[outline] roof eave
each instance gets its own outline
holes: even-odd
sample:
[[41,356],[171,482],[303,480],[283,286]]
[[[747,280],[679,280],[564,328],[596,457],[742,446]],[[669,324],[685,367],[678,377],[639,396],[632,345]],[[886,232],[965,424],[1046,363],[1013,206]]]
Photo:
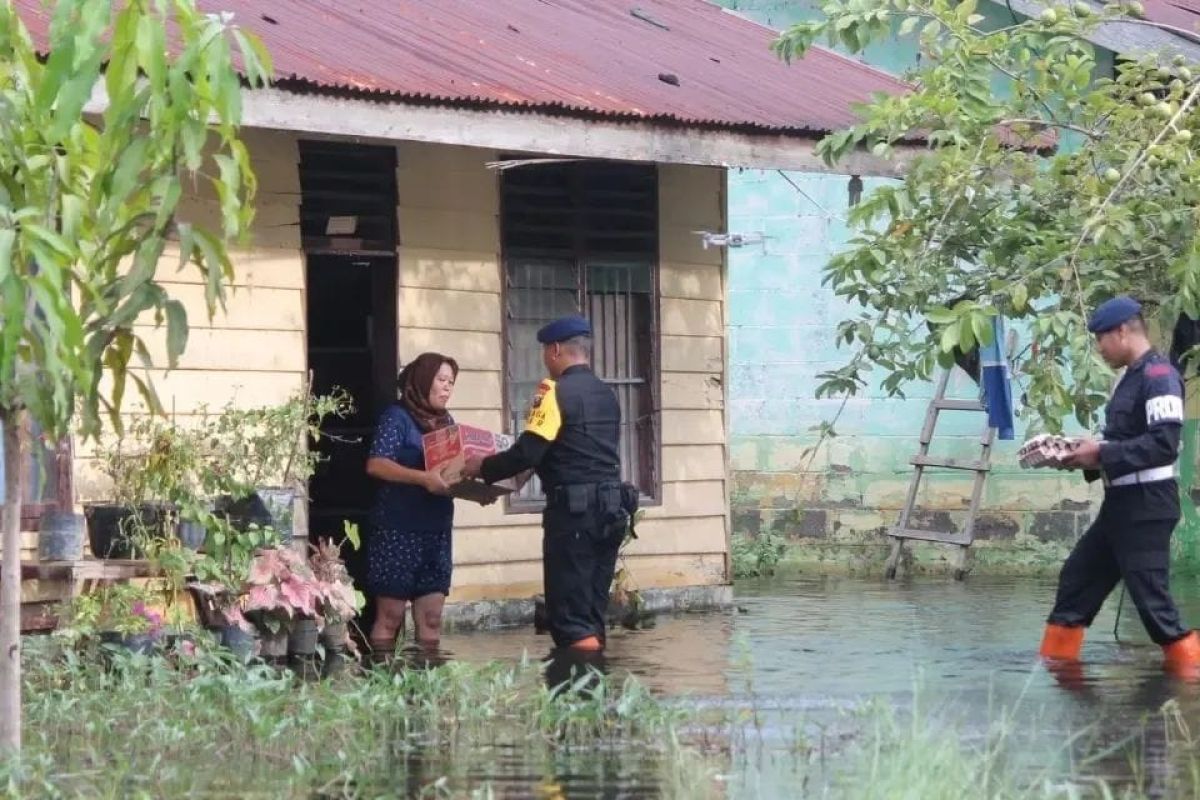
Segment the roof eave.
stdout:
[[524,108],[477,108],[345,94],[316,93],[278,86],[265,89],[247,90],[243,106],[243,124],[250,127],[295,131],[306,135],[356,138],[379,141],[414,141],[486,148],[498,151],[712,166],[799,170],[808,172],[896,177],[903,174],[912,153],[924,148],[920,145],[899,146],[894,159],[880,159],[865,152],[851,154],[831,168],[814,151],[824,131],[784,131],[696,125],[645,119],[622,119]]

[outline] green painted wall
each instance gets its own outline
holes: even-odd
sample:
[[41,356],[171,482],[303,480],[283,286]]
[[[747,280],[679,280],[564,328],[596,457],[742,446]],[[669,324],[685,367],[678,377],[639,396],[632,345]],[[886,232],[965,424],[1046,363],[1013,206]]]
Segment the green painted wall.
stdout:
[[[886,553],[885,529],[896,522],[912,474],[910,464],[933,387],[917,387],[906,400],[884,399],[876,389],[847,403],[836,426],[839,435],[812,456],[816,425],[837,415],[841,400],[815,400],[816,375],[846,360],[836,345],[835,324],[851,310],[821,285],[822,269],[831,255],[846,244],[849,177],[740,169],[729,176],[729,230],[766,233],[765,244],[730,250],[730,392],[735,531],[745,534],[779,533],[798,545],[793,556],[840,565],[875,565]],[[1062,555],[1087,525],[1100,491],[1073,475],[1051,471],[1021,471],[1016,465],[1016,441],[997,445],[977,532],[976,564],[981,568],[1056,568]],[[971,480],[968,473],[932,474],[920,498],[920,527],[956,529],[963,521]],[[799,0],[724,0],[719,4],[776,29],[816,15],[815,3]],[[942,414],[935,451],[963,457],[975,453],[984,418],[981,414]],[[899,74],[915,63],[917,53],[913,41],[894,41],[871,48],[863,60]],[[918,562],[934,565],[948,555],[942,548],[920,547]],[[975,386],[961,375],[954,388],[958,396],[975,396]],[[1010,19],[1005,8],[992,5],[986,13],[998,24]],[[1111,72],[1111,53],[1101,57],[1100,72]]]

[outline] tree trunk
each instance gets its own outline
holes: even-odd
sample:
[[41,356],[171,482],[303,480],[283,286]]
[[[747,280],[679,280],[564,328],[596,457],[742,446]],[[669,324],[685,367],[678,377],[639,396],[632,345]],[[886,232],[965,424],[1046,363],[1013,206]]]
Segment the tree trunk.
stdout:
[[24,412],[10,408],[0,409],[0,422],[3,426],[5,491],[2,520],[4,546],[0,550],[0,658],[0,757],[19,757],[21,749],[21,663],[20,644],[21,556],[20,527],[23,490],[23,462],[25,453]]

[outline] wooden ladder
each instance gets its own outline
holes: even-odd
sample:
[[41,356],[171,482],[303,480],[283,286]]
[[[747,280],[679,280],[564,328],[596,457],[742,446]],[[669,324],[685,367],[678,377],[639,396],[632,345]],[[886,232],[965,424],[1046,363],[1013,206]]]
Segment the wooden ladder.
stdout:
[[[937,384],[935,394],[928,407],[920,438],[919,452],[910,462],[915,468],[898,524],[887,533],[893,540],[890,554],[886,563],[886,578],[894,579],[906,540],[932,541],[956,546],[955,579],[962,580],[969,570],[968,555],[974,536],[974,529],[987,475],[990,470],[990,457],[996,431],[988,422],[986,409],[980,400],[947,399],[946,394],[951,374],[956,367],[943,370]],[[922,478],[927,468],[938,468],[974,472],[975,476],[966,520],[961,533],[919,530],[910,527],[910,519],[915,508]],[[977,460],[933,457],[929,453],[939,415],[943,411],[984,413],[984,428],[979,440],[980,454]]]

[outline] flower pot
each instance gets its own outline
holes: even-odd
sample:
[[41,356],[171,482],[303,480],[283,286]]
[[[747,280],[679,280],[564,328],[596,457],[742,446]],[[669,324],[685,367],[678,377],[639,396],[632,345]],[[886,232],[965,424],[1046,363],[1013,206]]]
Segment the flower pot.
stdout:
[[327,654],[339,653],[345,650],[348,637],[348,625],[344,622],[328,624],[320,633],[320,642]]
[[100,632],[100,640],[102,644],[119,646],[131,652],[147,655],[152,652],[160,637],[158,633],[124,634],[113,631]]
[[[284,545],[291,545],[297,534],[295,528],[295,505],[296,493],[294,489],[275,487],[259,487],[255,492],[262,501],[270,515],[270,524],[279,534]],[[307,547],[301,547],[301,551],[307,554]]]
[[319,638],[319,632],[316,621],[312,619],[298,619],[293,622],[288,635],[288,654],[295,656],[310,657],[315,654]]
[[184,547],[192,551],[200,551],[203,547],[206,537],[206,531],[203,526],[196,522],[188,520],[183,520],[178,523],[176,530],[176,536]]
[[84,517],[70,512],[53,510],[44,512],[40,520],[38,544],[38,556],[41,561],[72,561],[82,559],[85,527]]
[[246,630],[237,625],[225,625],[220,630],[221,645],[233,652],[236,658],[243,663],[248,661],[254,656],[258,640],[255,632]]
[[247,497],[236,499],[229,496],[221,496],[215,503],[214,510],[227,518],[232,527],[239,532],[244,533],[252,526],[265,527],[272,525],[272,518],[269,510],[262,499],[256,493]]
[[134,559],[142,556],[134,541],[140,530],[154,535],[160,534],[165,516],[162,508],[150,505],[144,505],[136,509],[124,506],[103,504],[85,506],[84,513],[87,523],[88,537],[93,557],[104,559]]
[[272,633],[264,630],[259,632],[259,640],[260,644],[259,655],[266,659],[276,660],[285,659],[288,653],[289,635],[287,629]]

